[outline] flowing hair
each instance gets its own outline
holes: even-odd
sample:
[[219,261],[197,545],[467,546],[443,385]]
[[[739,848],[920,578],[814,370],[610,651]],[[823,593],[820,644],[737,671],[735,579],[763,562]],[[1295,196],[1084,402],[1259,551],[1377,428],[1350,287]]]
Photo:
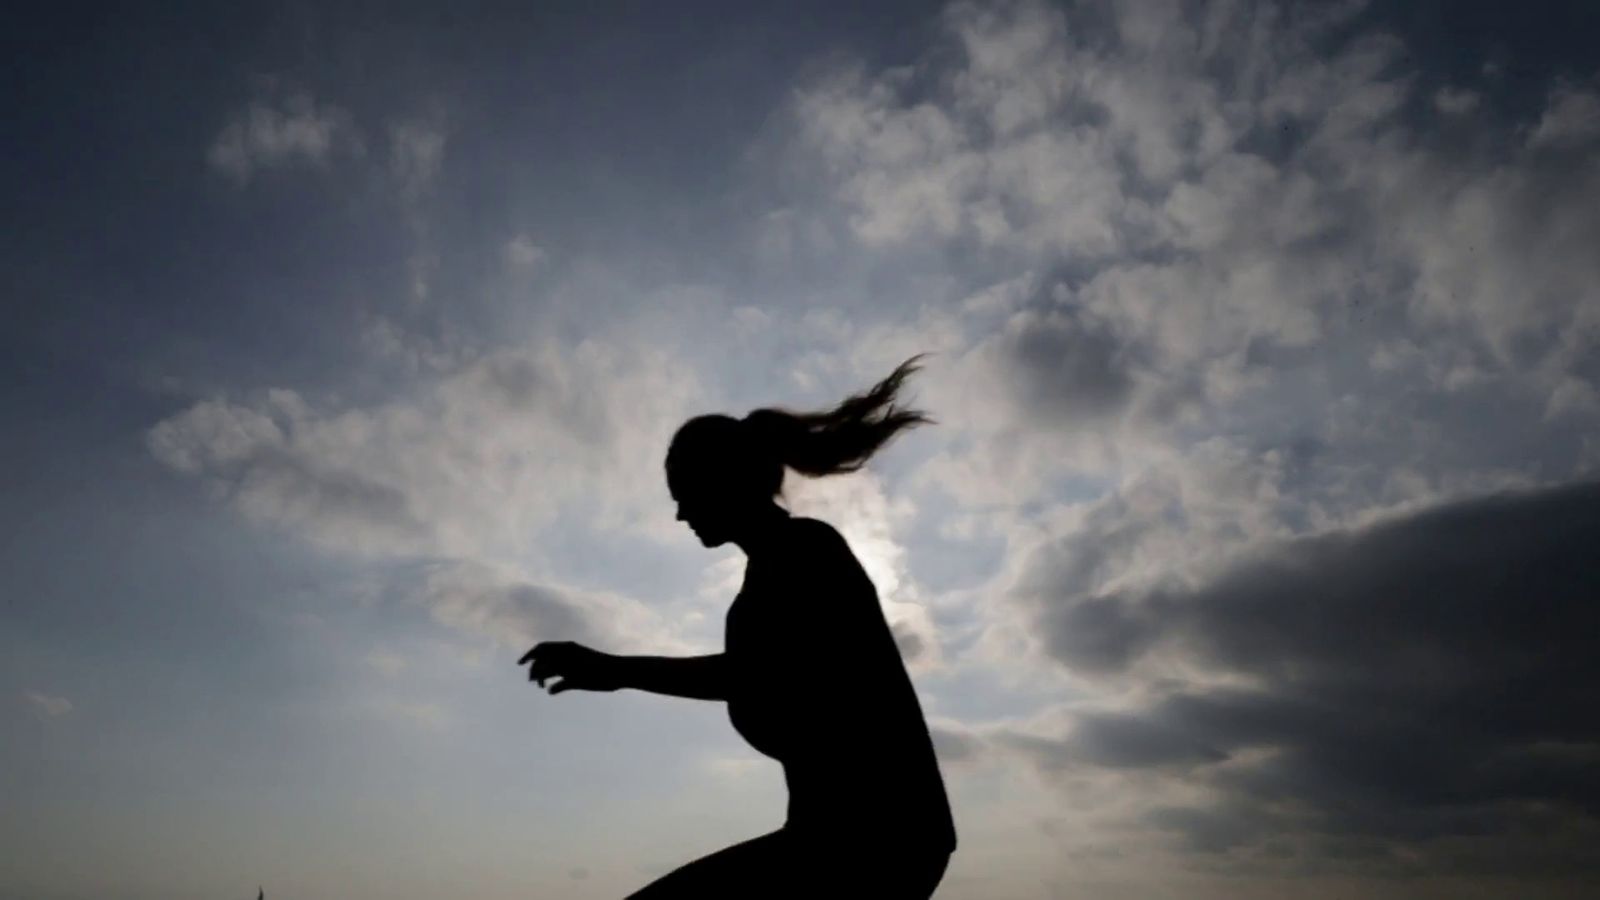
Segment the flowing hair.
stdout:
[[927,354],[917,354],[899,365],[892,373],[865,392],[851,395],[831,410],[816,412],[798,412],[772,407],[753,410],[743,420],[743,425],[783,464],[807,476],[817,477],[857,471],[900,431],[922,424],[936,424],[926,413],[899,405],[896,397],[906,378],[919,369],[918,360]]
[[831,410],[799,412],[777,407],[758,408],[740,419],[719,415],[698,416],[682,425],[674,437],[667,458],[668,477],[693,469],[702,474],[713,472],[730,488],[771,497],[780,493],[785,467],[812,477],[855,472],[904,429],[937,422],[922,411],[900,405],[897,395],[906,379],[920,368],[918,361],[928,354],[920,353],[902,362],[893,372],[866,391],[849,396]]

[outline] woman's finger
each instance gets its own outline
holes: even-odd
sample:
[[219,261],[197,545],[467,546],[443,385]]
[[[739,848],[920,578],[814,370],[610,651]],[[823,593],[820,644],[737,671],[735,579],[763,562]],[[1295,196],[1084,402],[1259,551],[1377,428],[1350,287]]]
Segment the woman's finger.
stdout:
[[519,660],[519,665],[534,661],[543,656],[547,657],[555,654],[559,647],[569,642],[562,642],[542,641],[530,648]]

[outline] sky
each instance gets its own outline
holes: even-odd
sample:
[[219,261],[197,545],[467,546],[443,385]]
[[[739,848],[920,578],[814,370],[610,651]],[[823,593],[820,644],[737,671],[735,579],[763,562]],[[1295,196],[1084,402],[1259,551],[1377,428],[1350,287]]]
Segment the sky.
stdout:
[[661,466],[675,427],[696,413],[828,407],[926,351],[906,397],[938,422],[903,434],[859,474],[786,482],[785,504],[838,526],[872,577],[929,717],[961,839],[938,898],[1558,898],[1591,896],[1600,881],[1600,559],[1600,106],[1599,9],[1590,3],[971,2],[934,3],[67,5],[15,12],[5,38],[0,446],[0,899],[246,897],[406,898],[617,897],[687,860],[782,824],[782,771],[737,740],[720,705],[634,693],[542,695],[514,663],[535,640],[574,639],[616,653],[715,653],[744,560],[732,545],[708,551],[676,520]]

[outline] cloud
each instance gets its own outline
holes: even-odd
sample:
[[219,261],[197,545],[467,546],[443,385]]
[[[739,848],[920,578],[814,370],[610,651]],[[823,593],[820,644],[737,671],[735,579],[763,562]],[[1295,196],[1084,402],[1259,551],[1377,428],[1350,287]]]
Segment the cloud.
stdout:
[[1547,106],[1529,138],[1529,146],[1536,148],[1578,147],[1600,139],[1600,94],[1568,84],[1560,84],[1551,91]]
[[522,648],[542,640],[573,640],[592,645],[654,645],[673,644],[659,618],[634,600],[605,593],[533,583],[519,579],[515,574],[468,562],[432,564],[407,599],[426,606],[438,622],[465,632],[486,636],[511,647]]
[[1434,104],[1439,111],[1448,115],[1459,115],[1469,113],[1477,109],[1482,97],[1476,92],[1462,88],[1446,87],[1436,92],[1434,96]]
[[233,116],[214,139],[207,153],[208,165],[242,185],[248,183],[258,172],[301,165],[324,168],[338,155],[360,156],[363,148],[361,137],[349,113],[336,106],[320,102],[307,94],[297,93],[287,97],[279,104],[257,100]]
[[151,427],[146,441],[154,457],[178,471],[197,476],[251,519],[293,528],[333,552],[383,556],[433,555],[490,560],[525,559],[526,547],[566,508],[606,526],[624,527],[660,506],[659,458],[697,388],[686,368],[660,351],[625,348],[592,338],[567,349],[550,340],[503,348],[468,360],[410,394],[365,408],[318,410],[294,391],[272,390],[258,403],[208,399]]
[[[1271,410],[1275,428],[1334,440],[1321,413],[1333,399],[1364,394],[1376,406],[1397,407],[1429,392],[1458,395],[1457,406],[1512,403],[1529,420],[1587,419],[1588,397],[1600,373],[1594,339],[1600,277],[1590,246],[1600,242],[1600,219],[1586,199],[1600,175],[1593,154],[1546,151],[1586,146],[1589,93],[1571,85],[1554,88],[1529,138],[1442,149],[1427,131],[1438,119],[1415,114],[1416,75],[1398,38],[1351,26],[1362,6],[1053,4],[951,4],[941,17],[943,41],[911,65],[876,72],[843,65],[803,88],[793,110],[796,145],[808,149],[844,226],[867,252],[941,249],[1002,280],[975,281],[957,327],[952,367],[960,373],[940,410],[966,434],[924,476],[971,501],[1016,504],[1049,492],[1064,474],[1118,477],[1180,442],[1260,428]],[[1398,407],[1391,414],[1437,430],[1426,442],[1471,447],[1471,418]],[[1386,345],[1415,348],[1420,365],[1361,370],[1348,362]],[[1548,444],[1571,459],[1582,440],[1564,431]],[[1436,101],[1464,114],[1464,94],[1445,90]],[[1486,457],[1454,466],[1506,465]],[[1510,135],[1517,123],[1484,122]]]
[[[1490,354],[1479,359],[1494,372],[1523,371],[1545,378],[1574,373],[1574,365],[1592,346],[1591,339],[1551,330],[1576,325],[1581,336],[1595,321],[1600,270],[1592,255],[1578,249],[1600,238],[1600,212],[1567,198],[1589,195],[1600,183],[1600,164],[1592,157],[1551,156],[1537,151],[1554,136],[1534,141],[1507,159],[1484,161],[1467,169],[1427,157],[1395,159],[1390,178],[1403,179],[1378,207],[1396,239],[1385,250],[1390,262],[1411,277],[1406,295],[1408,310],[1418,325],[1452,330],[1486,346]],[[1558,93],[1544,116],[1562,115],[1563,99]],[[1447,330],[1436,342],[1444,344],[1453,333]],[[1559,140],[1580,140],[1579,131]]]
[[58,718],[71,712],[74,708],[73,702],[64,697],[54,696],[30,690],[22,692],[22,698],[39,713],[49,718]]
[[1048,419],[1040,426],[1055,429],[1065,429],[1102,419],[1122,409],[1130,400],[1135,383],[1131,362],[1123,358],[1126,348],[1098,320],[1067,307],[1057,311],[1024,310],[1015,314],[992,340],[998,374],[1025,415],[1036,414]]
[[[249,520],[293,533],[325,554],[377,564],[421,564],[427,576],[398,590],[398,595],[425,605],[443,625],[510,643],[542,639],[569,639],[648,647],[679,646],[671,627],[631,598],[595,588],[594,566],[583,555],[601,552],[579,537],[590,532],[654,544],[670,524],[659,466],[673,428],[688,415],[688,403],[698,390],[693,376],[659,350],[625,347],[592,339],[567,347],[549,340],[482,353],[388,400],[365,407],[318,408],[293,391],[273,390],[256,402],[206,399],[154,425],[146,436],[153,457],[198,482]],[[613,590],[638,589],[644,582],[613,561],[604,566]]]
[[421,544],[429,531],[415,510],[407,486],[363,470],[364,466],[355,458],[336,459],[331,433],[311,440],[327,450],[306,448],[302,429],[313,422],[309,408],[295,393],[274,390],[260,407],[243,406],[220,400],[205,400],[151,428],[146,442],[156,459],[181,472],[204,476],[214,493],[226,497],[251,519],[302,526],[311,538],[334,542],[345,548],[365,553]]
[[[955,3],[942,16],[949,49],[918,64],[870,75],[858,69],[844,69],[802,93],[796,109],[800,135],[829,165],[857,235],[872,244],[931,235],[1093,264],[1146,247],[1163,226],[1150,187],[1166,190],[1234,153],[1267,118],[1304,115],[1308,126],[1336,125],[1347,135],[1395,108],[1397,89],[1375,77],[1399,49],[1391,43],[1372,42],[1326,61],[1312,54],[1309,44],[1333,23],[1308,15],[1275,29],[1270,42],[1242,7],[1219,6],[1194,22],[1175,7],[1146,10],[1135,4],[1091,4],[1076,12],[1029,2],[990,4]],[[1358,94],[1335,108],[1333,99],[1346,88]],[[1110,35],[1098,18],[1113,18]]]
[[[786,232],[826,232],[897,271],[926,255],[949,261],[939,298],[841,331],[835,361],[858,366],[878,344],[921,343],[944,351],[925,375],[922,402],[942,423],[931,453],[899,485],[924,515],[944,515],[951,548],[986,538],[1001,549],[991,579],[926,601],[964,626],[941,628],[947,665],[1020,685],[988,703],[941,683],[938,710],[1010,721],[942,721],[933,734],[945,764],[1002,763],[1056,788],[1078,827],[1052,837],[1062,855],[1107,842],[1191,869],[1263,875],[1547,876],[1596,871],[1598,741],[1583,729],[1582,697],[1596,686],[1592,617],[1569,582],[1519,606],[1489,592],[1513,573],[1533,593],[1541,558],[1579,566],[1587,529],[1559,485],[1594,477],[1600,293],[1594,164],[1577,90],[1553,89],[1530,123],[1496,119],[1499,103],[1455,91],[1422,96],[1408,50],[1393,37],[1345,28],[1354,5],[1323,19],[1308,5],[1009,4],[949,6],[939,48],[897,70],[845,66],[802,89],[794,126],[833,206],[783,215]],[[1439,135],[1467,124],[1492,138],[1448,145]],[[1538,485],[1552,492],[1488,502],[1469,498]],[[1476,535],[1476,550],[1452,549],[1452,524]],[[952,643],[974,617],[981,636]]]
[[506,243],[504,252],[507,262],[514,267],[521,269],[530,269],[539,266],[545,259],[547,254],[544,249],[536,245],[527,234],[518,234]]
[[965,764],[976,760],[984,750],[984,738],[971,729],[958,722],[947,720],[938,720],[929,722],[929,731],[935,751],[942,764],[947,766]]
[[443,163],[448,135],[441,126],[431,121],[413,120],[391,125],[389,134],[390,170],[405,197],[415,200],[430,188]]
[[[1600,612],[1594,598],[1600,574],[1592,549],[1600,539],[1600,484],[1582,483],[1452,502],[1352,529],[1263,543],[1197,583],[1120,590],[1083,577],[1075,564],[1056,571],[1041,557],[1027,602],[1035,609],[1050,655],[1093,679],[1133,679],[1147,698],[1123,709],[1075,714],[1070,734],[1040,742],[1038,752],[1062,765],[1122,768],[1179,767],[1187,780],[1212,792],[1202,803],[1156,814],[1168,827],[1187,834],[1197,846],[1219,849],[1283,834],[1372,839],[1385,862],[1413,855],[1424,869],[1456,851],[1441,842],[1548,834],[1568,864],[1594,868],[1600,860],[1575,837],[1600,825],[1600,729],[1586,712],[1600,679]],[[1511,870],[1534,859],[1511,854],[1495,863]],[[1199,677],[1156,679],[1139,673],[1203,672]]]
[[[426,208],[445,161],[449,138],[443,115],[438,109],[426,114],[389,122],[387,137],[387,175],[395,193],[398,210],[410,233],[412,247],[406,261],[410,282],[412,307],[429,300],[441,261],[439,242]],[[410,335],[403,341],[408,344],[426,343],[424,336]],[[413,351],[425,357],[429,351],[424,347]]]

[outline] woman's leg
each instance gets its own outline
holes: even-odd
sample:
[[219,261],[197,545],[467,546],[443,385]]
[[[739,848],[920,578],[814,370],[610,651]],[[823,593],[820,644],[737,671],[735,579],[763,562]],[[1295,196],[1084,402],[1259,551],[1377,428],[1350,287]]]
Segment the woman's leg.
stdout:
[[880,900],[928,900],[943,877],[950,854],[905,852],[880,845],[870,848],[863,842],[818,840],[781,830],[728,847],[678,868],[630,896],[626,900],[669,900],[673,898],[749,897],[754,898],[813,898],[829,893]]
[[671,898],[759,897],[770,896],[763,887],[766,882],[781,877],[792,857],[782,832],[778,831],[731,846],[686,864],[629,896],[626,900],[667,900]]

